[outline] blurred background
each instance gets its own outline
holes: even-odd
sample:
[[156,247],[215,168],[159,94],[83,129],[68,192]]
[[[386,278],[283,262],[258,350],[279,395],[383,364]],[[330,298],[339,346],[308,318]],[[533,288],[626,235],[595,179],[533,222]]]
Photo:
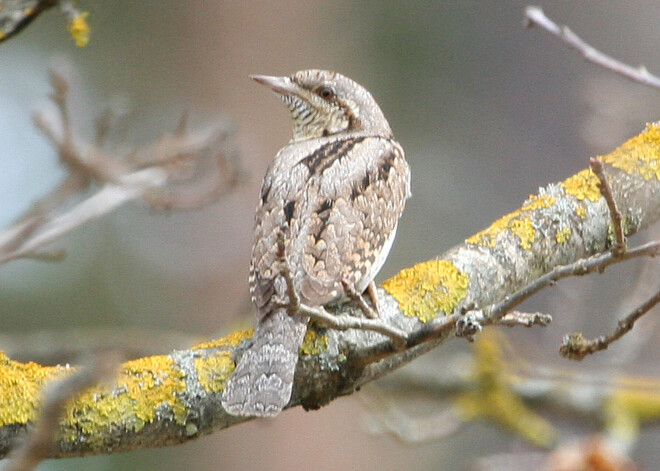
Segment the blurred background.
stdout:
[[[287,75],[304,68],[332,69],[351,77],[372,91],[404,148],[413,171],[412,194],[380,282],[405,267],[438,255],[517,207],[543,184],[559,181],[588,166],[588,157],[608,152],[658,118],[659,94],[586,62],[549,34],[522,26],[525,2],[513,0],[485,1],[280,1],[274,2],[78,0],[79,8],[90,11],[91,41],[85,49],[77,49],[66,32],[62,16],[55,10],[45,13],[25,31],[0,46],[0,227],[6,227],[63,176],[54,151],[30,122],[33,110],[50,110],[48,68],[65,69],[71,85],[71,118],[80,138],[92,139],[94,117],[109,105],[128,109],[130,127],[118,147],[136,145],[175,128],[182,112],[188,111],[192,127],[214,119],[226,119],[245,175],[239,188],[201,211],[165,213],[133,204],[86,226],[53,245],[67,250],[67,259],[58,263],[19,260],[0,267],[0,333],[13,349],[1,343],[16,359],[38,359],[37,347],[64,348],[86,342],[80,329],[144,330],[155,352],[164,353],[253,323],[246,282],[253,213],[261,180],[269,161],[290,138],[291,127],[286,109],[271,93],[248,80],[248,74]],[[364,430],[366,412],[357,395],[336,401],[318,412],[288,411],[275,420],[250,422],[182,446],[105,456],[46,462],[41,469],[273,469],[470,470],[477,457],[535,449],[515,436],[486,424],[473,424],[441,440],[408,446],[388,436],[372,436]],[[559,358],[557,351],[562,335],[576,329],[591,337],[606,332],[639,301],[631,299],[640,267],[633,263],[610,268],[606,274],[565,282],[534,297],[522,308],[552,314],[556,322],[544,329],[506,331],[512,346],[533,363],[609,376],[621,370],[658,378],[658,351],[643,347],[659,343],[653,319],[646,319],[645,338],[631,338],[578,365]],[[657,1],[603,2],[599,0],[539,1],[545,12],[603,51],[630,64],[660,71],[659,31],[660,7]],[[660,461],[656,447],[660,432],[657,425],[644,433],[631,455],[648,470]],[[455,349],[470,350],[466,342],[456,340],[416,362],[425,362],[431,375]],[[595,429],[567,422],[562,439],[578,437]]]

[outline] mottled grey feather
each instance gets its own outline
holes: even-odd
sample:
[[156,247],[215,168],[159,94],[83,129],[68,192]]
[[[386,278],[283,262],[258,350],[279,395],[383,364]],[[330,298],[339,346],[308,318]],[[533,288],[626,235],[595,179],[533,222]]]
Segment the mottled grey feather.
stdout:
[[[289,78],[258,77],[284,97],[294,120],[294,140],[278,152],[264,178],[259,204],[257,208],[249,281],[251,294],[259,319],[250,347],[242,357],[223,395],[223,406],[233,415],[272,416],[280,412],[290,399],[298,352],[305,335],[307,318],[291,317],[277,304],[288,301],[286,283],[282,275],[277,240],[283,235],[286,262],[290,270],[296,292],[304,305],[319,306],[336,302],[345,297],[341,281],[347,281],[360,293],[364,291],[384,262],[410,191],[410,173],[401,147],[392,137],[388,123],[370,94],[353,81],[333,72],[302,71]],[[332,87],[332,95],[324,101],[316,98],[321,87]]]

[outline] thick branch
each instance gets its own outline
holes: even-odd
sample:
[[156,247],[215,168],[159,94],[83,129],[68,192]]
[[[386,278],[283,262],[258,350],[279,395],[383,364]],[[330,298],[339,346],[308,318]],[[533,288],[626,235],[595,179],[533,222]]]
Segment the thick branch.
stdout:
[[[487,314],[492,307],[559,268],[595,256],[612,256],[608,250],[612,247],[610,210],[599,189],[600,181],[589,168],[558,184],[549,185],[515,211],[438,258],[407,269],[385,282],[379,292],[380,321],[407,333],[406,351],[397,351],[393,340],[373,331],[357,330],[339,331],[322,326],[312,326],[302,349],[290,407],[301,405],[308,409],[318,408],[339,396],[350,394],[362,385],[388,373],[451,338],[467,314],[475,326],[489,321]],[[189,440],[248,419],[226,415],[220,404],[220,396],[250,333],[236,333],[218,341],[168,355],[148,357],[124,364],[120,378],[114,386],[85,394],[68,407],[66,417],[60,424],[60,442],[55,456],[68,456],[167,445]],[[660,219],[660,125],[650,125],[647,130],[601,159],[613,198],[620,211],[626,235],[630,235]],[[37,392],[56,375],[64,373],[62,369],[14,362],[5,357],[0,362],[0,450],[5,455],[10,440],[36,418]],[[525,321],[526,316],[502,314],[502,323]],[[612,261],[623,260],[636,249],[631,249]]]

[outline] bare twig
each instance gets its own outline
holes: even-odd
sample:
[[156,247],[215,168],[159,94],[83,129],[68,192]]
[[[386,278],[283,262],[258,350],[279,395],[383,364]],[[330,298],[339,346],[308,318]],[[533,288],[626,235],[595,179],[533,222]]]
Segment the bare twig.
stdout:
[[619,321],[617,326],[612,333],[589,340],[585,339],[582,334],[578,332],[565,336],[559,351],[564,357],[575,360],[581,360],[588,355],[608,348],[610,344],[618,340],[622,337],[634,327],[635,322],[660,302],[660,292],[658,292],[623,319]]
[[406,332],[396,327],[389,325],[378,319],[371,319],[351,316],[347,314],[334,315],[329,313],[321,307],[315,308],[300,304],[297,315],[307,316],[332,328],[338,330],[344,330],[353,329],[373,331],[388,337],[395,343],[395,349],[400,349],[405,347],[408,336]]
[[[653,241],[618,254],[611,251],[578,261],[572,264],[555,268],[501,301],[483,309],[471,308],[459,313],[437,317],[413,332],[407,333],[405,350],[410,350],[432,340],[439,340],[452,333],[471,341],[484,325],[494,324],[531,326],[536,325],[545,326],[552,320],[551,316],[540,313],[529,314],[512,311],[513,308],[544,288],[552,285],[561,279],[572,276],[580,276],[596,272],[603,272],[609,265],[641,256],[655,256],[660,254],[660,241]],[[395,345],[385,342],[364,350],[354,357],[354,363],[358,365],[366,365],[387,357],[397,352]]]
[[[221,195],[233,189],[237,182],[238,166],[230,160],[225,150],[228,132],[221,125],[213,125],[202,131],[188,131],[185,116],[174,133],[133,151],[129,155],[111,156],[104,154],[98,146],[107,139],[111,116],[107,113],[97,121],[96,145],[84,146],[77,144],[67,104],[69,86],[63,75],[53,72],[51,76],[52,92],[50,96],[56,107],[59,126],[49,122],[42,113],[35,114],[34,123],[57,151],[61,162],[69,172],[55,189],[41,199],[12,227],[0,234],[0,264],[21,257],[30,257],[42,260],[54,260],[52,253],[39,251],[42,247],[90,220],[105,215],[127,202],[142,199],[155,206],[167,209],[194,209],[217,200]],[[200,171],[201,162],[213,159],[213,168]],[[88,197],[89,189],[96,185],[101,185],[100,190]]]
[[3,0],[0,12],[0,42],[4,41],[14,36],[20,32],[42,13],[56,5],[59,0]]
[[155,168],[150,168],[122,177],[123,185],[108,184],[93,195],[59,216],[55,217],[40,227],[38,232],[23,240],[17,248],[7,251],[0,247],[0,264],[26,256],[30,256],[43,246],[54,241],[89,221],[100,217],[114,210],[129,201],[139,199],[145,187],[163,185],[167,180],[167,174],[163,169]]
[[503,316],[497,323],[499,325],[509,326],[509,327],[522,325],[520,326],[531,327],[537,325],[542,326],[546,326],[552,322],[552,316],[538,312],[533,313],[529,313],[517,311],[511,311]]
[[581,53],[586,60],[601,66],[642,84],[656,88],[660,88],[660,78],[652,74],[643,66],[635,68],[610,57],[594,48],[579,37],[566,26],[560,26],[555,23],[545,15],[541,8],[533,6],[528,6],[525,11],[525,17],[528,27],[538,26],[558,37],[567,44]]
[[68,401],[85,390],[101,382],[108,381],[114,377],[121,359],[118,353],[106,352],[102,354],[96,354],[90,364],[81,368],[76,372],[50,385],[45,391],[40,415],[33,430],[29,434],[25,442],[13,452],[0,468],[1,471],[28,471],[34,469],[39,462],[51,455],[55,448],[55,437],[60,428],[59,420]]
[[613,231],[615,238],[615,242],[612,249],[615,255],[620,255],[626,250],[626,240],[622,223],[622,217],[616,203],[610,186],[604,171],[603,163],[599,160],[595,158],[590,158],[590,167],[599,179],[599,187],[606,201],[609,208],[613,226]]
[[366,302],[362,294],[356,292],[355,288],[351,285],[349,281],[343,278],[341,281],[344,291],[346,295],[362,312],[367,318],[372,319],[378,319],[378,315]]
[[580,276],[596,272],[602,272],[609,266],[620,261],[628,260],[636,257],[649,256],[653,257],[660,254],[660,241],[653,241],[628,250],[621,254],[616,254],[611,251],[580,260],[568,265],[558,267],[543,275],[511,295],[504,298],[501,302],[493,304],[486,310],[487,323],[494,323],[498,321],[515,307],[542,289],[555,283],[559,280],[571,276]]
[[482,310],[470,310],[460,317],[456,323],[456,336],[466,338],[469,342],[473,342],[476,334],[482,332],[484,323],[483,321],[484,317]]

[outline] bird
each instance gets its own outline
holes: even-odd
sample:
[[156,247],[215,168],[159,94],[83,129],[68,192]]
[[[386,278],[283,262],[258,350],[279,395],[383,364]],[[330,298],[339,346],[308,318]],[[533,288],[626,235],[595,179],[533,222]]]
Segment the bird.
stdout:
[[[382,267],[390,251],[406,201],[410,196],[410,171],[401,145],[395,140],[389,124],[370,92],[350,78],[332,71],[311,69],[297,72],[290,76],[251,75],[253,80],[271,89],[286,105],[293,123],[293,136],[289,143],[280,149],[270,164],[264,177],[255,216],[254,235],[249,274],[250,293],[257,312],[258,321],[249,346],[242,355],[221,396],[222,406],[231,415],[261,417],[277,416],[290,401],[299,350],[306,334],[308,317],[290,315],[283,303],[290,302],[287,289],[290,283],[303,304],[314,307],[338,304],[348,299],[347,286],[356,293],[375,293],[373,279]],[[281,262],[288,264],[288,282],[281,269]]]

